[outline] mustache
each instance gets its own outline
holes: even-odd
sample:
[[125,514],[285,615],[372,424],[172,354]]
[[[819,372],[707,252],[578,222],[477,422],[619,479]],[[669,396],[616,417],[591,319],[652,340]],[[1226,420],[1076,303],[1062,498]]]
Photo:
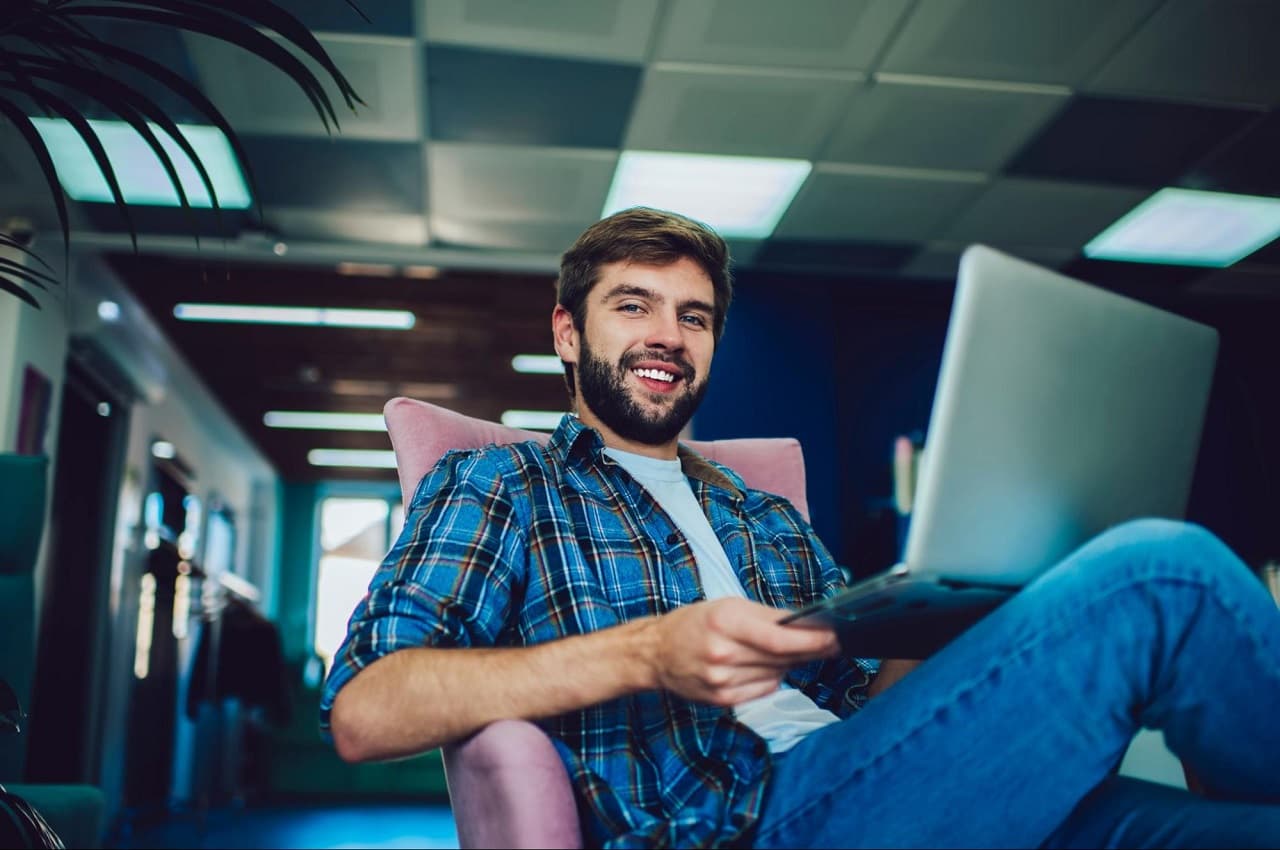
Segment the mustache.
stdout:
[[645,351],[628,353],[621,358],[620,365],[623,370],[629,370],[639,363],[645,361],[658,361],[675,368],[687,383],[691,383],[696,374],[694,368],[690,362],[680,357],[661,351]]

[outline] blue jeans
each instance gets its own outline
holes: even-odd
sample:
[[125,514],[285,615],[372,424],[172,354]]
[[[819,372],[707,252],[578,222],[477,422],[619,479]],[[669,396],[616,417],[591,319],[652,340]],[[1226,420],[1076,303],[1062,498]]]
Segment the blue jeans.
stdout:
[[[1218,539],[1196,525],[1141,519],[1108,531],[1078,550],[850,718],[819,730],[776,760],[754,841],[756,847],[897,846],[961,847],[1280,846],[1280,612],[1256,576]],[[1139,727],[1163,730],[1167,746],[1206,784],[1207,797],[1113,774]]]

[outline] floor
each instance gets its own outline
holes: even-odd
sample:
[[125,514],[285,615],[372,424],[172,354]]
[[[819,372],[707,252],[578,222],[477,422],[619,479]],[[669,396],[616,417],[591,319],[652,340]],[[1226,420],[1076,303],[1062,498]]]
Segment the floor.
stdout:
[[374,803],[341,805],[309,803],[245,808],[224,808],[207,812],[203,822],[193,814],[171,816],[163,822],[136,828],[130,834],[114,836],[105,846],[115,848],[264,848],[458,848],[458,841],[450,810],[443,805],[390,804]]

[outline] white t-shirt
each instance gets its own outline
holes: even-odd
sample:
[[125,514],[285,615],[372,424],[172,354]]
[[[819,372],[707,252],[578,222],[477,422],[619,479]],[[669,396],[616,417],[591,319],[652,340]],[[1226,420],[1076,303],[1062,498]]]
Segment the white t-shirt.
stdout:
[[[661,460],[606,447],[605,454],[619,463],[650,493],[686,538],[693,550],[702,587],[708,599],[736,596],[747,598],[747,594],[695,496],[678,460]],[[813,731],[838,720],[836,715],[819,707],[804,694],[784,684],[774,693],[735,706],[734,711],[738,719],[766,740],[771,752],[778,753],[788,750]]]

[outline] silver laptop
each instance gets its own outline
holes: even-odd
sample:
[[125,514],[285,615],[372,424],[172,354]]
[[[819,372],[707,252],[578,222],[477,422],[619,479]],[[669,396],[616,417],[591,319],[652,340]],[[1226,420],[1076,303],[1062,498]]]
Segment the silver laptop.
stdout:
[[834,596],[788,617],[789,623],[835,625],[847,652],[874,657],[926,657],[1095,534],[1127,519],[1145,516],[1181,518],[1185,511],[1217,354],[1218,333],[1212,328],[1008,256],[978,244],[963,253],[902,563],[885,573],[850,586]]

